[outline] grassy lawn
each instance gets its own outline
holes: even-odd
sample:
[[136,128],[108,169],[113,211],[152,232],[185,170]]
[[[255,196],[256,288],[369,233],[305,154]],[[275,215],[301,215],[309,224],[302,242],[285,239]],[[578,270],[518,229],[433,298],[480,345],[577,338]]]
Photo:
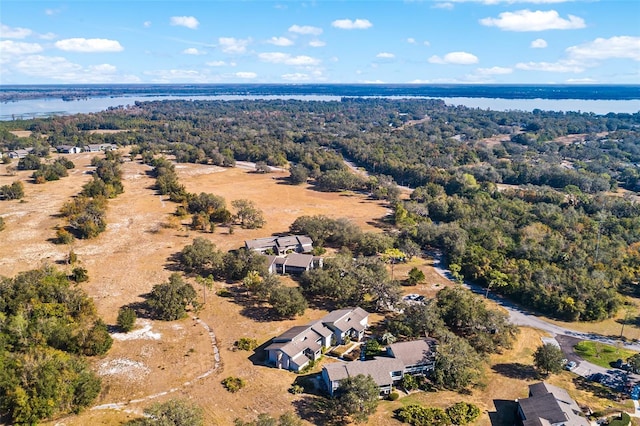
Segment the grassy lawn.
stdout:
[[575,346],[574,349],[577,354],[584,359],[592,363],[609,369],[613,363],[618,359],[622,359],[626,361],[626,359],[636,354],[636,352],[597,342],[589,341],[582,341]]

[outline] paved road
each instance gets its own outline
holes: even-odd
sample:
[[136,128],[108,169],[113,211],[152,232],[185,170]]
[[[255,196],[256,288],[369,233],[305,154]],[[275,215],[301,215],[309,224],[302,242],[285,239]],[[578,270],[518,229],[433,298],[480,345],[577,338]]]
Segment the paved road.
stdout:
[[[640,352],[640,344],[636,343],[624,342],[618,339],[613,339],[594,333],[586,333],[559,326],[549,322],[537,316],[531,312],[494,293],[490,292],[488,298],[494,301],[506,309],[509,314],[511,322],[519,326],[526,326],[543,330],[548,332],[553,335],[564,335],[574,337],[583,340],[597,341],[603,343],[615,346],[622,344],[626,348],[635,351]],[[444,266],[442,255],[435,252],[430,252],[429,255],[435,259],[434,268],[438,274],[452,281],[454,281],[450,271]],[[463,285],[475,293],[485,295],[486,289],[478,285],[466,281]]]

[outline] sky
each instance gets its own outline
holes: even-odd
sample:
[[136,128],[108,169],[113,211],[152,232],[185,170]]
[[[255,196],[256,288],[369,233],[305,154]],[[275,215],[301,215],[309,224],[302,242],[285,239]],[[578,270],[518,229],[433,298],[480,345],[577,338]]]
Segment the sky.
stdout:
[[64,1],[2,0],[0,7],[0,85],[23,84],[195,83],[364,84],[640,84],[640,0],[321,0],[309,1],[225,0],[170,0],[68,0]]

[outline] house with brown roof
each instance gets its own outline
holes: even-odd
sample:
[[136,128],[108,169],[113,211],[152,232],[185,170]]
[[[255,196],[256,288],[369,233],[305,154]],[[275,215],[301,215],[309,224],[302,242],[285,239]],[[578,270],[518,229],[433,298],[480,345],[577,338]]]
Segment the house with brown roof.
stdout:
[[575,401],[570,397],[566,390],[545,382],[539,382],[529,386],[529,397],[518,400],[518,414],[521,420],[523,426],[589,426],[590,424],[586,418],[582,416],[582,411]]
[[282,334],[274,338],[271,343],[265,348],[267,363],[278,368],[286,369],[298,372],[302,369],[311,361],[317,360],[322,354],[322,348],[327,348],[336,344],[341,344],[348,335],[352,341],[361,339],[368,324],[368,313],[362,309],[358,308],[349,308],[331,312],[321,319],[302,326],[293,327]]

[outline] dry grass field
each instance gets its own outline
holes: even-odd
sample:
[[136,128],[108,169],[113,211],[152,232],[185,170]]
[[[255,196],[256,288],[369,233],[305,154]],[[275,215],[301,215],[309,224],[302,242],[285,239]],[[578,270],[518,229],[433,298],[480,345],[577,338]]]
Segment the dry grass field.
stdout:
[[[210,192],[225,197],[227,203],[240,198],[252,199],[264,212],[268,224],[261,230],[237,230],[231,235],[224,226],[205,234],[191,231],[172,216],[176,205],[157,195],[152,188],[155,181],[146,174],[150,168],[137,162],[123,163],[125,193],[108,202],[108,230],[94,240],[76,240],[72,247],[52,244],[56,226],[64,224],[57,214],[64,203],[79,192],[90,176],[92,154],[68,155],[76,165],[68,177],[41,185],[29,183],[30,171],[8,176],[5,165],[0,165],[0,186],[19,179],[25,182],[25,198],[20,201],[0,201],[0,213],[5,219],[7,229],[0,234],[0,275],[8,276],[46,264],[67,268],[63,261],[71,248],[77,253],[81,265],[88,270],[90,280],[81,285],[94,300],[99,313],[108,324],[114,324],[120,306],[143,300],[142,296],[169,276],[172,256],[198,236],[208,238],[223,250],[240,247],[244,240],[286,231],[298,216],[319,214],[349,218],[365,230],[372,231],[390,211],[384,203],[370,200],[359,194],[318,192],[307,186],[292,186],[282,182],[287,172],[256,174],[241,168],[225,169],[209,166],[186,164],[176,165],[180,180],[190,192]],[[273,321],[264,315],[264,307],[241,304],[241,298],[221,298],[213,290],[207,294],[207,303],[197,317],[174,322],[138,320],[137,329],[128,335],[115,335],[114,345],[107,355],[93,360],[94,368],[103,377],[103,390],[94,409],[49,423],[53,425],[115,425],[137,416],[151,403],[174,397],[191,399],[205,410],[206,424],[229,425],[236,418],[253,419],[262,411],[276,416],[294,409],[295,403],[303,398],[287,392],[297,375],[255,364],[250,358],[251,353],[234,350],[234,342],[241,337],[255,338],[261,344],[290,327],[319,318],[326,312],[309,308],[303,317],[287,321]],[[392,424],[391,412],[403,404],[415,401],[444,407],[460,399],[476,403],[484,410],[479,425],[489,425],[489,412],[494,411],[493,400],[509,400],[527,395],[526,385],[534,379],[526,375],[528,367],[515,368],[517,375],[508,366],[515,363],[530,365],[532,349],[539,345],[541,332],[525,329],[512,350],[491,359],[503,369],[487,371],[487,387],[468,396],[445,392],[414,394],[393,402],[382,402],[370,425]],[[427,278],[424,284],[404,288],[406,293],[418,293],[431,297],[448,282],[433,271],[429,260],[413,259],[410,263],[394,266],[394,277],[401,280],[413,265],[423,270]],[[234,394],[227,392],[219,382],[227,376],[242,377],[248,386]],[[572,384],[570,373],[563,373],[552,380]],[[571,388],[579,400],[588,397]],[[216,282],[216,289],[230,285]]]

